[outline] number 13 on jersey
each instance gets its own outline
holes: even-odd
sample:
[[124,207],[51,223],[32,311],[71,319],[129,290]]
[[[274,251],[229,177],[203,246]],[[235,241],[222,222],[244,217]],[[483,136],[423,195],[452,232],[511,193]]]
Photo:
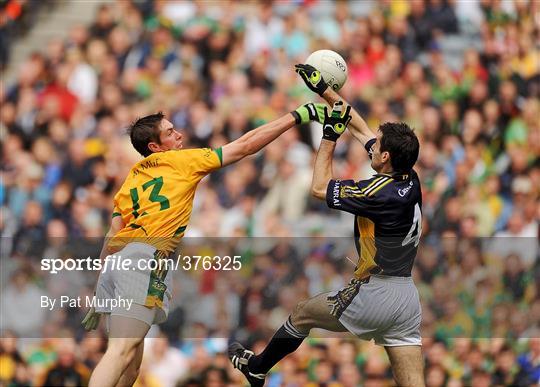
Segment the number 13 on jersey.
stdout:
[[[148,188],[152,187],[149,197],[149,201],[160,203],[160,211],[170,208],[170,204],[168,198],[165,196],[159,194],[163,186],[163,180],[162,175],[146,182],[142,186],[142,192],[146,191]],[[133,204],[133,209],[132,213],[135,218],[146,215],[146,212],[139,214],[140,205],[139,204],[139,196],[137,187],[130,189],[130,194]]]

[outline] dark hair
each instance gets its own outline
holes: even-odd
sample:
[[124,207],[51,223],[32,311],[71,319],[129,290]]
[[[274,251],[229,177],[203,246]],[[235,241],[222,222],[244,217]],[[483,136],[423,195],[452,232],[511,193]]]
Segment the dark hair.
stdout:
[[387,151],[390,155],[390,160],[392,168],[395,172],[407,172],[411,170],[418,159],[419,149],[419,142],[417,137],[411,128],[404,122],[396,123],[388,122],[380,125],[379,129],[382,133],[380,148],[381,152]]
[[135,149],[142,155],[146,157],[152,153],[148,146],[149,142],[154,142],[161,144],[159,136],[159,126],[165,115],[160,111],[160,112],[140,118],[130,125],[128,132],[130,136],[131,142]]

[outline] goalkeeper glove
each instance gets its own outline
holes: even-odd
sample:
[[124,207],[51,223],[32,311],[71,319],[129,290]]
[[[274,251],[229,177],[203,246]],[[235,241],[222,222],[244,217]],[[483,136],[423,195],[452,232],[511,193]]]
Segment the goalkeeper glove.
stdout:
[[328,87],[321,74],[316,68],[310,65],[306,64],[295,64],[295,70],[302,78],[309,89],[321,96]]
[[335,142],[345,130],[351,119],[352,118],[350,114],[351,107],[348,105],[344,113],[342,113],[343,107],[343,101],[339,101],[334,103],[333,110],[329,116],[327,107],[325,107],[325,118],[323,126],[323,139]]
[[314,103],[310,102],[301,106],[295,110],[291,112],[291,113],[295,119],[295,124],[305,124],[311,121],[316,121],[322,124],[324,121],[325,117],[324,113],[325,105],[321,103]]

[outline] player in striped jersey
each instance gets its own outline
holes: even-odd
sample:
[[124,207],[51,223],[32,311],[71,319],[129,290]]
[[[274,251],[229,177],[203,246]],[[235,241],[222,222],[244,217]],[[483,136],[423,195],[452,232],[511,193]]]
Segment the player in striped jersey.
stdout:
[[[368,340],[374,339],[376,344],[384,346],[389,356],[396,381],[399,386],[424,387],[420,331],[421,309],[417,290],[411,278],[411,272],[421,233],[421,211],[422,199],[419,179],[413,168],[418,157],[419,143],[413,131],[405,123],[386,123],[380,126],[375,136],[360,116],[348,106],[344,113],[340,96],[328,87],[316,69],[308,65],[297,65],[297,71],[310,89],[316,92],[335,107],[332,116],[326,116],[323,128],[323,138],[315,161],[312,190],[314,196],[327,202],[328,207],[355,214],[354,233],[359,257],[353,278],[347,286],[337,291],[321,294],[298,304],[282,327],[278,330],[262,353],[257,355],[235,342],[229,348],[229,356],[234,366],[244,374],[252,386],[263,386],[266,373],[281,359],[298,348],[313,327],[338,332],[349,331],[360,338]],[[333,178],[332,159],[337,140],[349,122],[352,135],[363,144],[371,159],[371,166],[378,173],[369,179],[356,182],[352,180],[337,180]]]

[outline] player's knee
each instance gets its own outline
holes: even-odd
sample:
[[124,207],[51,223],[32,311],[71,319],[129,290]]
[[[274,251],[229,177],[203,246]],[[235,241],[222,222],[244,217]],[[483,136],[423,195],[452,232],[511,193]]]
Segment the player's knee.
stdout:
[[[138,378],[140,370],[140,366],[135,366],[137,367],[131,367],[126,371],[125,380],[125,386],[132,386]],[[118,386],[119,386],[123,387],[121,383],[120,382]]]
[[131,338],[117,338],[110,341],[107,350],[109,352],[122,361],[126,364],[130,364],[135,359],[137,348],[140,343],[140,340]]
[[119,381],[115,387],[129,387],[134,385],[139,375],[140,371],[141,360],[140,356],[136,357],[127,367],[123,373]]
[[138,376],[140,372],[141,365],[141,361],[136,361],[131,371],[132,383],[134,383]]
[[296,323],[300,323],[305,315],[304,311],[305,309],[306,301],[299,301],[301,302],[297,303],[293,310],[291,314],[291,321],[296,327]]
[[300,301],[295,307],[291,315],[291,321],[292,325],[300,331],[304,333],[308,334],[311,328],[312,328],[309,316],[308,307],[308,301]]

